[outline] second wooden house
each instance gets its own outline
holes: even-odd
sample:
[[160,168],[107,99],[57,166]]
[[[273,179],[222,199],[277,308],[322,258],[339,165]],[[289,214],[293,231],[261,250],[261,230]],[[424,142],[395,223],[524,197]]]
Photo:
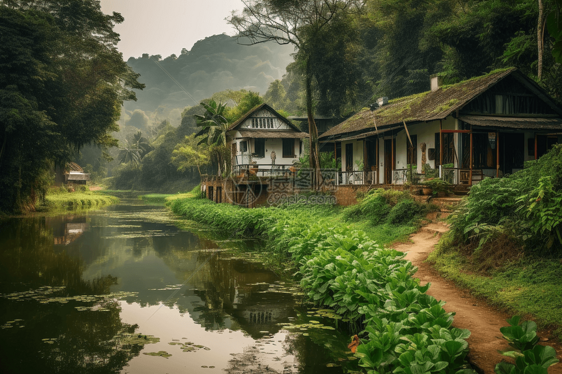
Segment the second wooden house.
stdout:
[[323,134],[319,140],[333,148],[341,158],[342,168],[339,174],[338,184],[365,184],[388,185],[404,184],[407,180],[423,181],[426,170],[438,175],[453,185],[470,186],[487,177],[494,178],[505,176],[524,168],[525,162],[538,159],[555,143],[562,143],[562,110],[541,87],[516,69],[512,68],[494,72],[453,85],[440,86],[438,78],[432,78],[430,91],[389,101],[381,98],[375,108],[366,108]]

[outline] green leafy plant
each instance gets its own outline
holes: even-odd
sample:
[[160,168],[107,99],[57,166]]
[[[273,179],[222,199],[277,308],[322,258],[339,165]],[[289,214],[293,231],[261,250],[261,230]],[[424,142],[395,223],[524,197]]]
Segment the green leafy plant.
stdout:
[[[358,333],[362,339],[355,353],[359,360],[359,365],[371,373],[433,373],[456,374],[460,371],[468,374],[470,369],[466,360],[468,331],[452,328],[455,313],[447,312],[443,307],[444,303],[426,294],[431,284],[421,286],[419,279],[414,278],[417,268],[404,259],[405,254],[396,250],[383,248],[373,241],[363,232],[342,224],[330,223],[320,218],[333,208],[323,207],[286,206],[271,208],[246,209],[224,204],[217,204],[207,199],[176,199],[170,203],[172,210],[186,216],[190,219],[217,228],[233,230],[240,237],[259,236],[265,239],[268,250],[283,256],[287,256],[300,265],[297,276],[301,276],[301,287],[309,299],[317,306],[331,309],[358,329],[364,326],[364,331]],[[367,214],[395,212],[395,222],[403,220],[412,203],[405,193],[398,192],[377,191],[367,194],[360,208]]]
[[537,324],[533,321],[525,321],[521,322],[521,316],[514,316],[507,320],[510,326],[500,328],[503,338],[507,340],[510,346],[517,350],[501,352],[505,356],[515,358],[515,364],[501,362],[496,365],[495,370],[496,374],[547,374],[547,368],[559,362],[556,356],[556,351],[551,346],[546,346],[538,345],[539,338],[536,333],[537,329]]

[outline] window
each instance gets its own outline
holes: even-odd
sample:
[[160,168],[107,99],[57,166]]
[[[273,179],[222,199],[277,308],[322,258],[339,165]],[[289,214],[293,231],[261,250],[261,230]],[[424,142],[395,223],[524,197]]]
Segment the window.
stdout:
[[407,164],[417,165],[417,135],[411,135],[412,145],[409,140],[410,139],[406,139],[407,143]]
[[294,149],[294,139],[282,139],[282,157],[285,158],[295,158]]
[[241,141],[240,144],[240,152],[245,153],[243,152],[247,152],[247,141]]
[[258,158],[262,158],[265,157],[265,139],[254,139],[255,151],[252,155]]

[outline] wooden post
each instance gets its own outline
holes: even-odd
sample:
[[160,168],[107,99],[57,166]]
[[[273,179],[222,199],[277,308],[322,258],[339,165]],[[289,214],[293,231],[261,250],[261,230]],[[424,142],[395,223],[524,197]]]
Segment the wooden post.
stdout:
[[337,143],[338,142],[334,141],[334,158],[337,162]]
[[376,163],[376,184],[379,184],[379,162],[380,164],[379,157],[379,136],[377,136],[376,141],[376,158],[375,156]]
[[534,146],[535,160],[539,159],[538,158],[538,136],[535,132],[535,141]]
[[470,155],[469,160],[470,164],[469,181],[469,186],[472,186],[473,168],[473,139],[472,126],[471,124],[470,141]]
[[391,136],[391,169],[390,184],[393,184],[393,173],[395,165],[394,154],[394,135],[392,131]]
[[500,131],[496,132],[496,147],[497,153],[496,151],[497,163],[497,167],[496,178],[499,178],[500,161],[499,159],[500,155],[499,148],[500,141],[499,143],[499,132]]
[[439,164],[440,166],[443,165],[443,139],[442,124],[442,120],[440,120],[440,161],[439,159],[440,164]]
[[366,137],[363,141],[363,147],[364,169],[363,171],[367,170],[368,166],[368,158],[366,142]]

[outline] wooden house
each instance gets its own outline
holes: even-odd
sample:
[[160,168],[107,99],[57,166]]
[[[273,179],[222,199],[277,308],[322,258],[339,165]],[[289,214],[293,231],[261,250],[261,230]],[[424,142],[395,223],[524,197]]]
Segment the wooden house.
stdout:
[[250,170],[258,176],[268,176],[289,169],[304,154],[303,139],[308,138],[308,134],[300,130],[287,119],[265,103],[255,107],[230,126],[227,132],[227,141],[231,150],[233,174],[237,175]]
[[216,202],[225,202],[250,207],[265,203],[268,197],[270,182],[275,179],[286,177],[293,174],[297,162],[304,153],[304,147],[303,140],[309,137],[308,133],[303,132],[290,121],[265,103],[252,108],[238,120],[230,125],[227,131],[227,144],[231,152],[231,177],[226,179],[220,177],[206,176],[202,182],[202,193],[208,198]]
[[66,164],[65,168],[59,167],[55,168],[55,185],[59,186],[63,184],[80,184],[85,185],[90,179],[90,174],[84,172],[84,171],[77,163],[71,162]]
[[525,162],[538,159],[554,144],[562,142],[562,110],[539,85],[513,67],[451,85],[441,86],[437,77],[431,79],[431,91],[387,101],[384,97],[373,107],[364,109],[322,135],[320,141],[341,152],[342,169],[339,175],[338,184],[366,184],[389,185],[402,184],[411,179],[415,182],[424,180],[426,171],[437,174],[452,184],[469,186],[487,177],[496,178],[513,173],[524,168]]

